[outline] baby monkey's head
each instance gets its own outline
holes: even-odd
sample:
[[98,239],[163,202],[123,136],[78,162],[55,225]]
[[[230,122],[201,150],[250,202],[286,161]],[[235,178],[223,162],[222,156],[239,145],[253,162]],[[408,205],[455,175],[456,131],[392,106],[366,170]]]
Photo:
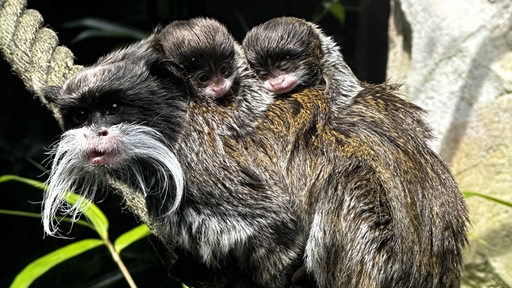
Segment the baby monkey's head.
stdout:
[[309,87],[314,87],[322,82],[322,73],[321,68],[323,56],[322,45],[320,38],[312,23],[306,21],[302,19],[293,17],[278,17],[267,21],[253,28],[248,32],[243,41],[243,47],[245,55],[251,67],[262,81],[267,89],[271,90],[277,95],[287,93],[299,89]]
[[237,57],[240,57],[235,39],[223,24],[214,19],[198,17],[188,20],[174,21],[162,28],[156,33],[155,40],[177,74],[186,80],[196,95],[216,100],[233,93],[237,89],[239,72]]

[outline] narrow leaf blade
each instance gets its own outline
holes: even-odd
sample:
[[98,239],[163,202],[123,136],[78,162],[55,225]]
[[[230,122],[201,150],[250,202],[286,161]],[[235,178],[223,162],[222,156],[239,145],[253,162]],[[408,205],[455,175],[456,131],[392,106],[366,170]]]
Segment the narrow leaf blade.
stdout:
[[[14,210],[10,210],[0,209],[0,214],[16,216],[22,217],[33,218],[41,219],[41,213],[28,212],[24,211]],[[58,221],[64,221],[70,223],[75,223],[89,228],[95,231],[95,227],[92,226],[91,223],[83,220],[79,220],[73,221],[74,220],[68,217],[63,217],[58,219],[60,220]]]
[[[71,192],[67,192],[65,200],[72,205],[81,202],[80,210],[89,220],[93,225],[96,231],[100,236],[104,240],[108,239],[108,228],[109,224],[108,220],[104,214],[97,206],[87,199],[77,194]],[[15,181],[27,184],[28,185],[45,190],[47,189],[47,185],[43,182],[27,178],[22,177],[15,175],[2,175],[0,178],[0,183],[11,181]]]
[[107,218],[104,213],[100,210],[98,206],[97,206],[87,199],[77,194],[73,193],[66,193],[66,201],[73,205],[81,202],[80,208],[79,208],[81,212],[85,215],[94,226],[96,231],[100,236],[104,240],[108,239],[108,229],[109,223]]
[[468,191],[464,191],[463,193],[464,197],[468,198],[471,197],[475,196],[483,198],[509,207],[512,208],[512,203],[507,201],[490,196],[483,194],[475,192]]
[[345,8],[342,4],[337,1],[334,2],[333,1],[329,8],[329,12],[336,18],[337,18],[340,23],[345,23],[346,16],[345,12]]
[[23,183],[33,187],[38,188],[44,190],[46,189],[46,185],[42,182],[40,181],[22,177],[15,175],[3,175],[1,176],[0,177],[0,183],[11,181],[15,181]]
[[86,239],[73,243],[58,249],[37,259],[26,266],[15,278],[10,287],[11,288],[23,288],[28,287],[39,277],[55,266],[73,257],[103,244],[103,241],[98,239]]
[[135,242],[149,235],[150,233],[148,226],[144,224],[142,224],[124,233],[117,238],[114,243],[115,250],[119,253],[125,248]]

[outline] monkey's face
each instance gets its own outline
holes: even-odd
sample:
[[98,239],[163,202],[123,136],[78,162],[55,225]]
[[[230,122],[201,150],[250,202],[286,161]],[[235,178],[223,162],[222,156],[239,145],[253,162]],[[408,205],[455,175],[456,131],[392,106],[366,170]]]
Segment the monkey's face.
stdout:
[[205,61],[202,63],[198,63],[197,68],[190,72],[190,78],[191,85],[196,91],[197,95],[216,100],[222,97],[228,93],[234,84],[236,76],[232,57],[218,63],[214,63],[214,61]]
[[[167,199],[171,199],[166,212],[173,211],[179,205],[183,183],[183,177],[180,165],[173,152],[173,145],[179,140],[182,123],[188,101],[188,95],[181,80],[159,68],[159,60],[151,55],[141,54],[145,57],[124,59],[120,61],[108,62],[111,57],[79,73],[66,82],[62,88],[56,87],[47,89],[45,98],[58,107],[63,118],[63,125],[66,131],[50,152],[54,157],[43,209],[44,226],[47,233],[54,233],[53,217],[62,206],[64,193],[71,191],[90,197],[107,185],[108,180],[112,178],[120,180],[141,190],[145,195],[153,193],[166,193]],[[77,206],[64,208],[64,213],[77,214]],[[117,53],[128,53],[127,50]]]
[[278,95],[286,93],[307,87],[312,87],[320,83],[322,78],[321,74],[320,63],[321,59],[310,50],[288,43],[282,43],[284,46],[277,46],[265,45],[266,47],[259,50],[246,50],[247,59],[251,67],[266,88]]
[[156,36],[156,44],[173,66],[174,70],[189,82],[190,88],[194,91],[196,96],[216,100],[226,95],[233,87],[236,84],[235,49],[236,42],[231,34],[224,25],[216,20],[198,17],[183,21],[176,21],[172,22],[159,31]]
[[244,53],[251,67],[263,82],[267,89],[271,90],[276,94],[283,94],[301,88],[314,86],[320,83],[321,79],[321,62],[323,56],[321,52],[321,44],[318,36],[309,24],[301,19],[290,17],[275,18],[255,27],[248,32],[243,42]]
[[265,87],[278,95],[284,94],[292,91],[312,85],[317,76],[314,73],[314,63],[309,63],[308,59],[303,58],[306,55],[298,55],[293,51],[280,51],[269,56],[259,57],[259,60],[252,60],[251,58],[250,64],[252,68]]

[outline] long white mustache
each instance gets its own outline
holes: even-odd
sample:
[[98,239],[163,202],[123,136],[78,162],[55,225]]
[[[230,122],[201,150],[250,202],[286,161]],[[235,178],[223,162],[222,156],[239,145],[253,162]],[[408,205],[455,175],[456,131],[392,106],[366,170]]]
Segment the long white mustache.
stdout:
[[[98,191],[105,189],[108,185],[108,175],[130,183],[136,183],[138,189],[143,192],[145,196],[149,193],[163,193],[162,200],[166,197],[170,187],[174,184],[176,188],[174,202],[167,214],[173,213],[179,206],[183,195],[184,180],[182,168],[175,155],[170,149],[168,143],[160,133],[150,127],[139,125],[122,123],[108,128],[110,142],[106,145],[96,131],[95,127],[86,127],[70,130],[64,133],[59,141],[52,148],[49,154],[53,156],[53,162],[49,177],[46,183],[47,187],[42,206],[43,224],[45,232],[50,235],[55,235],[58,231],[58,222],[55,218],[58,213],[71,216],[74,221],[80,216],[81,201],[71,205],[65,201],[67,193],[73,192],[92,200]],[[89,154],[91,145],[101,152],[111,153],[115,159],[104,165],[94,165]],[[141,167],[136,159],[143,160],[147,170],[147,164],[151,165],[151,175],[150,179],[145,178]]]

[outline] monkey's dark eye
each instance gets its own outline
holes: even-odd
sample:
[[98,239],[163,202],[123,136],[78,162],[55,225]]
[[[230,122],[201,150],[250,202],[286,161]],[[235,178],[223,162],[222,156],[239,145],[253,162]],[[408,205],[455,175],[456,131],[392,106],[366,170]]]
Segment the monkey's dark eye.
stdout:
[[220,68],[220,72],[222,76],[227,77],[231,75],[232,74],[232,70],[230,65],[228,64],[222,64]]
[[204,83],[208,82],[210,78],[208,74],[203,74],[205,73],[198,75],[197,80],[202,83],[204,84]]
[[105,110],[105,113],[108,115],[113,115],[118,114],[121,110],[121,108],[119,104],[115,103],[108,104]]
[[83,108],[75,108],[77,109],[73,109],[70,114],[71,116],[72,121],[76,124],[81,124],[85,122],[88,118],[89,116],[89,112],[87,109]]
[[268,79],[269,75],[268,75],[267,71],[263,70],[257,70],[256,73],[258,78],[262,80],[264,80]]
[[276,64],[277,68],[278,69],[282,71],[286,71],[290,69],[290,65],[289,58],[291,56],[287,56],[288,58],[282,61],[280,61]]

